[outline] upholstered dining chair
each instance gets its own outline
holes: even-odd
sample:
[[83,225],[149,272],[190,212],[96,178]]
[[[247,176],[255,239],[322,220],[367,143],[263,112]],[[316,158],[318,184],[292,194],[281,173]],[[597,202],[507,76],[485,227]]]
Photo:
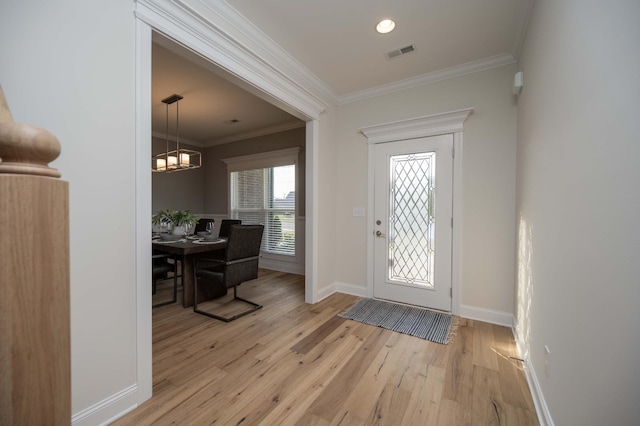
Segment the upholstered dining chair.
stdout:
[[154,308],[177,302],[177,280],[178,276],[177,271],[177,259],[172,255],[164,253],[152,254],[152,277],[153,281],[152,286],[152,294],[156,295],[157,289],[157,281],[163,279],[167,279],[168,273],[173,273],[173,296],[172,300],[151,305]]
[[237,219],[223,219],[221,222],[218,236],[221,237],[228,237],[230,227],[233,225],[238,225],[242,223],[242,221]]
[[[223,219],[221,221],[218,236],[219,237],[227,238],[229,234],[230,227],[234,225],[239,225],[243,221],[236,219]],[[209,253],[207,257],[209,258],[224,259],[224,249],[219,249],[221,250],[216,250]]]
[[209,222],[213,223],[216,221],[213,219],[201,218],[195,226],[194,233],[196,236],[198,232],[202,232],[207,231],[207,225]]
[[[227,246],[221,259],[211,258],[197,258],[194,263],[194,312],[214,318],[228,323],[263,307],[261,305],[238,296],[237,287],[242,283],[257,278],[261,243],[264,227],[263,225],[232,225],[229,229]],[[233,316],[225,316],[205,311],[198,307],[199,287],[213,286],[213,293],[218,297],[225,296],[228,288],[233,287],[233,298],[251,306],[247,309]]]

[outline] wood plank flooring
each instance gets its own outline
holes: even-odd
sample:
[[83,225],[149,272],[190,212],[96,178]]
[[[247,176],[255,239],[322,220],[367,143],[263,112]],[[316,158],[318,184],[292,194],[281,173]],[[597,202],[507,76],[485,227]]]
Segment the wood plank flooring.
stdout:
[[[337,317],[358,299],[352,295],[335,294],[315,305],[304,304],[304,277],[261,269],[260,277],[239,287],[240,296],[263,304],[264,308],[230,323],[224,323],[195,313],[175,303],[153,310],[153,397],[138,408],[117,421],[113,425],[212,425],[537,425],[538,421],[520,361],[515,360],[515,345],[510,328],[460,318],[452,344],[442,345]],[[218,300],[209,307],[219,310],[237,309],[233,304]]]

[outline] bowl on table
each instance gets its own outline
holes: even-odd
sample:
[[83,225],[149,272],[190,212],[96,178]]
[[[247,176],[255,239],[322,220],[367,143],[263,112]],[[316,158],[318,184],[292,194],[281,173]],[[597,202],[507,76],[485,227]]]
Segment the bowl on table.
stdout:
[[197,235],[201,237],[203,237],[211,235],[209,232],[205,231],[201,231],[197,232]]
[[161,234],[160,236],[162,241],[176,241],[182,238],[180,235],[168,234]]
[[215,235],[211,234],[207,234],[203,236],[203,240],[211,242],[212,241],[216,241],[218,239]]

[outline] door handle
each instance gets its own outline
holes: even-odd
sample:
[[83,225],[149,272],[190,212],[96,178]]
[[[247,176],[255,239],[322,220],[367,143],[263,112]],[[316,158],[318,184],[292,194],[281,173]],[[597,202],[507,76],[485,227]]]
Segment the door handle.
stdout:
[[378,230],[378,231],[375,232],[375,235],[378,237],[384,238],[385,236],[382,232]]

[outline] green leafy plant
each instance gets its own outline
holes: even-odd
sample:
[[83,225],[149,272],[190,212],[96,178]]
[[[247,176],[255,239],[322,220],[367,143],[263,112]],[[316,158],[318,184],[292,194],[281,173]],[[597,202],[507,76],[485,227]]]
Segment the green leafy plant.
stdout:
[[174,226],[181,226],[187,224],[195,225],[199,220],[199,218],[191,213],[189,210],[168,210],[162,210],[152,217],[152,224],[155,225],[170,224]]

